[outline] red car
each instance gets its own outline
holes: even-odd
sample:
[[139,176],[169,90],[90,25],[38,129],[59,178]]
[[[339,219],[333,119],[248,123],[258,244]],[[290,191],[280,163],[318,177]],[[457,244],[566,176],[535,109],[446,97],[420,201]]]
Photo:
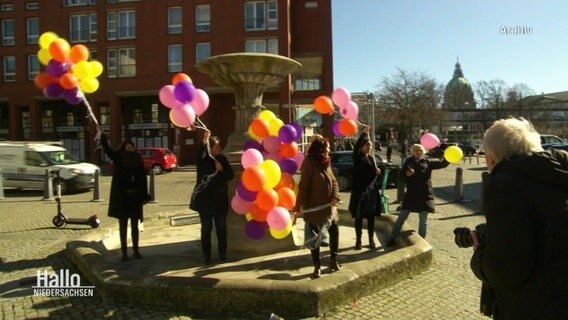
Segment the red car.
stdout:
[[[148,171],[153,170],[155,174],[160,174],[164,172],[164,171],[169,172],[178,167],[177,162],[177,157],[173,152],[166,148],[155,148],[141,148],[137,150],[141,154],[144,164],[144,168]],[[109,163],[109,168],[112,172],[113,166],[112,160]]]

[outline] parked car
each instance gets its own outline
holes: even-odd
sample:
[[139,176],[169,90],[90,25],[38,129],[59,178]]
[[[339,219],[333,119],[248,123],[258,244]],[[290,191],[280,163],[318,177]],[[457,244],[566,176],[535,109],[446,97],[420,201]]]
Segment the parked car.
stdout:
[[540,135],[541,145],[545,146],[543,145],[547,144],[565,144],[566,142],[558,136],[546,134],[542,134]]
[[467,143],[463,142],[465,143],[460,143],[459,142],[458,147],[462,149],[464,156],[471,156],[475,155],[478,151],[477,148],[469,143]]
[[[141,148],[137,150],[141,154],[144,165],[145,170],[149,172],[153,170],[155,174],[160,174],[166,172],[170,172],[178,167],[176,155],[173,152],[166,148]],[[112,172],[113,165],[112,160],[109,163],[109,168]]]
[[[335,175],[338,182],[340,191],[345,191],[351,189],[353,169],[352,151],[337,151],[330,153],[332,166]],[[398,172],[401,166],[388,163],[375,152],[375,158],[378,166],[384,174],[386,168],[389,168],[389,174],[387,180],[387,185],[392,186],[396,186]],[[382,182],[382,175],[380,178],[380,182]]]
[[549,144],[545,146],[542,147],[545,149],[556,149],[561,150],[568,151],[568,144]]

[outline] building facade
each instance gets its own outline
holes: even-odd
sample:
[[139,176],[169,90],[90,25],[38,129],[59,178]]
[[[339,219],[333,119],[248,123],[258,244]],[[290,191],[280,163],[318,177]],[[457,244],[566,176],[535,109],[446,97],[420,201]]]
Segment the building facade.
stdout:
[[333,92],[331,13],[331,0],[304,1],[280,0],[235,1],[213,0],[58,0],[0,0],[0,24],[2,35],[0,46],[0,140],[61,140],[76,158],[98,163],[105,160],[95,145],[95,129],[83,105],[70,105],[65,100],[46,98],[33,84],[34,76],[45,69],[37,62],[38,38],[43,32],[51,31],[68,40],[71,45],[81,43],[89,48],[92,60],[99,60],[105,68],[99,78],[100,88],[95,92],[86,96],[104,131],[110,134],[112,144],[117,145],[125,136],[131,139],[140,147],[167,147],[177,151],[180,163],[193,163],[193,151],[201,133],[173,127],[169,119],[169,110],[160,103],[158,96],[159,89],[170,82],[173,75],[179,72],[188,73],[196,87],[204,89],[210,97],[210,107],[202,117],[203,122],[224,141],[234,129],[234,98],[231,90],[217,86],[208,76],[195,71],[194,64],[211,56],[236,52],[267,52],[289,57],[300,62],[304,67],[278,87],[269,89],[264,96],[264,105],[277,113],[285,122],[295,118],[295,112],[290,112],[290,106],[310,105],[315,97]]

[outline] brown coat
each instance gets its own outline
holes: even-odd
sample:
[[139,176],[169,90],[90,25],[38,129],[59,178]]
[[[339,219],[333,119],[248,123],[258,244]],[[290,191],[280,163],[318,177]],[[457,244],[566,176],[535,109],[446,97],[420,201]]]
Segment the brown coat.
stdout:
[[338,220],[337,210],[331,210],[339,200],[339,191],[337,182],[332,171],[331,166],[325,169],[315,160],[308,155],[303,163],[301,170],[301,180],[299,184],[299,190],[296,202],[296,209],[300,211],[328,204],[332,204],[331,205],[316,211],[303,213],[303,217],[306,222],[314,225],[321,226],[330,216],[336,223]]

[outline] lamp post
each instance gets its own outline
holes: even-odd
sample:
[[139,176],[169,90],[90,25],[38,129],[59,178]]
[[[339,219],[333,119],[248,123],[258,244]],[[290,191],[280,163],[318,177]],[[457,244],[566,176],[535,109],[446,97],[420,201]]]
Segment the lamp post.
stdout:
[[375,134],[376,130],[375,125],[375,103],[374,94],[372,93],[368,93],[367,95],[367,99],[370,99],[370,111],[371,119],[370,123],[372,130],[371,138],[373,147],[376,145],[375,142]]

